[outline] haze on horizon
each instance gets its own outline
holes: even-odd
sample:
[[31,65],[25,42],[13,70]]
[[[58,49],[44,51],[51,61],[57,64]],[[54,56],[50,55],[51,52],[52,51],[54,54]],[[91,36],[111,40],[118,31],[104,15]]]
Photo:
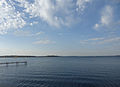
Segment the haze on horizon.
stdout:
[[53,54],[59,55],[76,56],[80,56],[113,55],[120,55],[120,0],[0,0],[0,56],[3,55],[40,55],[38,56]]

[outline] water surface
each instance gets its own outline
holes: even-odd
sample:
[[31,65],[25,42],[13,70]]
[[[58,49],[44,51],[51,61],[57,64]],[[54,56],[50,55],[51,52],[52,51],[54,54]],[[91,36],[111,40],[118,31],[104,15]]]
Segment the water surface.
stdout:
[[0,58],[0,62],[15,61],[27,61],[28,63],[27,65],[21,64],[18,66],[17,66],[14,64],[7,67],[4,65],[0,65],[0,87],[120,87],[120,57],[42,57],[40,58]]

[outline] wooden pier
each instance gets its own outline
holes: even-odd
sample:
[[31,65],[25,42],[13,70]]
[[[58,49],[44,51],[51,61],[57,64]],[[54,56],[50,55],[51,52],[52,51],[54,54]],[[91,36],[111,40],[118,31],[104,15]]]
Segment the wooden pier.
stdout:
[[27,61],[23,61],[25,62],[8,62],[0,63],[0,65],[4,65],[8,66],[10,64],[14,64],[18,65],[22,63],[23,64],[27,65]]

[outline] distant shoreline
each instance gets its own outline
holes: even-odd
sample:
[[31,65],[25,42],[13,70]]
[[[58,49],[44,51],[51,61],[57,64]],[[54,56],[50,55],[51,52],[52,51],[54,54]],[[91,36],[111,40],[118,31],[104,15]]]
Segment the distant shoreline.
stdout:
[[27,57],[31,58],[32,57],[37,57],[35,58],[40,57],[120,57],[120,55],[116,55],[108,56],[61,56],[53,55],[41,56],[28,56],[16,55],[8,55],[6,56],[0,56],[0,58],[12,58],[10,57],[14,58],[18,58],[19,56],[19,58],[23,57]]
[[0,58],[8,58],[15,57],[13,58],[24,57],[59,57],[61,56],[53,55],[41,56],[28,56],[16,55],[9,55],[11,56],[8,55],[6,56],[0,56]]

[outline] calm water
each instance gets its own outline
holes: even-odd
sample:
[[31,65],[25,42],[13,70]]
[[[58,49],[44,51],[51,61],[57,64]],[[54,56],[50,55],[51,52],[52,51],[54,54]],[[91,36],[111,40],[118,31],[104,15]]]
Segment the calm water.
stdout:
[[4,65],[0,65],[0,87],[120,87],[120,57],[54,57],[49,58],[45,57],[47,58],[28,58],[16,59],[12,58],[4,59],[0,58],[0,62],[13,61],[27,61],[28,63],[28,65],[21,64],[18,66],[14,65],[14,64],[7,67]]

